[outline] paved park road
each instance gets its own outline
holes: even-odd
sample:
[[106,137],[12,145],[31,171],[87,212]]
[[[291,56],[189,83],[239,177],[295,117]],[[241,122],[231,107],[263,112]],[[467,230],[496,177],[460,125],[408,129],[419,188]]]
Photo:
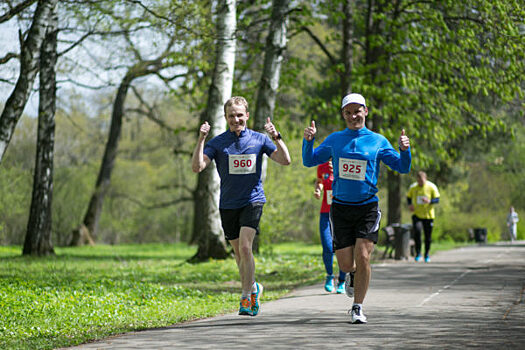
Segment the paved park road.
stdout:
[[344,295],[328,294],[323,292],[321,284],[300,289],[283,299],[262,304],[260,314],[256,317],[237,316],[233,314],[191,322],[171,327],[125,334],[77,347],[77,349],[306,349],[422,349],[426,348],[445,349],[525,349],[525,241],[512,245],[483,245],[436,253],[429,264],[406,261],[372,265],[372,282],[363,307],[370,323],[363,325],[352,325],[347,311],[351,305],[351,300]]

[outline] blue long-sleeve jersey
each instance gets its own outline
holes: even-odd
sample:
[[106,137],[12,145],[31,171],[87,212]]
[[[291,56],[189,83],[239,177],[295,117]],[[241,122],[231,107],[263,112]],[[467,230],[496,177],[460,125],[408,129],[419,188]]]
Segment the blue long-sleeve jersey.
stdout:
[[411,165],[411,154],[410,149],[398,153],[384,136],[373,132],[365,127],[358,130],[346,129],[329,135],[318,148],[313,149],[314,140],[310,141],[303,140],[302,154],[303,164],[307,167],[312,167],[326,162],[331,158],[333,163],[334,181],[332,186],[334,201],[341,204],[360,205],[379,201],[376,195],[378,191],[377,184],[381,161],[392,169],[401,173],[409,173]]

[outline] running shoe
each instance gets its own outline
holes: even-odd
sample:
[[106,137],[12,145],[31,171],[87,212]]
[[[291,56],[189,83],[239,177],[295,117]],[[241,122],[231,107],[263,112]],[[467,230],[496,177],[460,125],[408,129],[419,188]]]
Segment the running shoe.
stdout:
[[427,255],[424,259],[425,263],[429,263],[430,261],[430,257],[428,256]]
[[263,292],[263,286],[260,284],[256,282],[257,291],[255,293],[253,292],[251,293],[251,297],[250,301],[251,309],[252,316],[256,316],[259,312],[260,298]]
[[418,262],[420,261],[422,257],[420,256],[422,255],[418,255],[415,257],[415,261]]
[[367,319],[363,312],[362,308],[358,305],[353,305],[351,311],[352,324],[363,324],[367,323]]
[[242,298],[240,304],[239,315],[247,315],[251,316],[252,315],[251,304],[250,298]]
[[334,276],[332,275],[328,275],[326,278],[325,284],[324,287],[325,291],[329,292],[331,293],[334,289]]
[[354,296],[354,276],[355,272],[350,272],[346,274],[344,283],[346,295],[351,298]]
[[345,281],[338,281],[336,292],[337,294],[341,294],[345,292]]

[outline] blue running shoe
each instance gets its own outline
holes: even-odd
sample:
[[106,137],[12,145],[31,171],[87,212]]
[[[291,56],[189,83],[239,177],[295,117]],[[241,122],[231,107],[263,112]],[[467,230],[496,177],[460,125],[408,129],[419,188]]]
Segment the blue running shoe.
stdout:
[[240,304],[239,315],[247,315],[251,316],[252,314],[251,307],[251,303],[250,298],[242,298]]
[[256,282],[257,291],[254,294],[252,291],[251,295],[250,304],[251,308],[252,316],[256,316],[258,314],[259,310],[260,302],[260,298],[263,292],[263,286],[260,284]]
[[415,257],[415,261],[418,262],[420,261],[422,257],[420,256],[422,255],[418,255]]
[[431,262],[430,261],[430,257],[428,256],[427,256],[424,258],[424,262],[427,263]]
[[345,281],[338,281],[336,292],[337,294],[341,294],[345,293]]
[[325,284],[324,287],[325,291],[329,292],[330,294],[334,289],[334,276],[332,275],[328,275],[326,278]]

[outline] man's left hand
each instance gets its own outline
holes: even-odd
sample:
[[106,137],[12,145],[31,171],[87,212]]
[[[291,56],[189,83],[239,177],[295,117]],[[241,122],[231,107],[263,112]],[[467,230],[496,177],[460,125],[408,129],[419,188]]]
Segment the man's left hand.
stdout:
[[410,141],[408,137],[408,136],[405,135],[405,130],[403,129],[400,137],[399,138],[399,146],[401,151],[406,151],[410,146]]
[[267,121],[265,125],[264,126],[265,131],[273,138],[275,138],[278,136],[278,132],[275,127],[271,121],[270,117],[267,117]]

